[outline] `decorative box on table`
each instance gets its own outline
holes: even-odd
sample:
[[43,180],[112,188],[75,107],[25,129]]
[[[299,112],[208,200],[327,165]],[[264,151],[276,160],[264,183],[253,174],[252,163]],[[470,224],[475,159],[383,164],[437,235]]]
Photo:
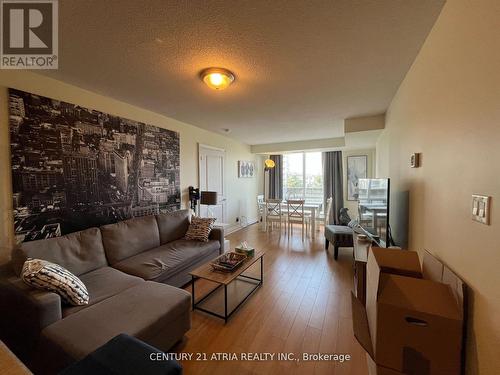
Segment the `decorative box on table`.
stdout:
[[243,254],[247,256],[248,257],[253,257],[255,253],[255,249],[252,247],[248,245],[246,241],[243,242],[235,248],[236,253]]

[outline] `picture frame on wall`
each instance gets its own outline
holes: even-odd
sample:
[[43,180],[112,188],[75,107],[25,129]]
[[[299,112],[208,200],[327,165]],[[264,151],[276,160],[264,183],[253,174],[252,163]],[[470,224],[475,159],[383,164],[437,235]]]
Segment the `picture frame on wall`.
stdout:
[[9,89],[9,119],[11,148],[14,233],[18,243],[55,237],[136,217],[161,214],[178,210],[181,206],[180,175],[180,134],[175,131],[109,114],[74,104],[14,89]]
[[359,196],[358,191],[358,182],[360,178],[367,178],[367,163],[368,155],[354,155],[347,157],[347,191],[348,201],[357,201]]
[[255,162],[251,161],[238,161],[238,178],[252,178],[255,176],[256,172]]

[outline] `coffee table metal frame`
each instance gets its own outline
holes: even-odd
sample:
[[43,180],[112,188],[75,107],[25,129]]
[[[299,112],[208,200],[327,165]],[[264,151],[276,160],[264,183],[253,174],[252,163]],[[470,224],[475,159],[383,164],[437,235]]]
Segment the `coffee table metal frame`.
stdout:
[[[250,266],[228,284],[218,282],[213,280],[207,279],[208,280],[220,284],[207,294],[197,301],[195,301],[195,281],[200,278],[205,279],[191,274],[192,280],[191,279],[192,291],[192,310],[198,310],[217,317],[223,319],[225,323],[234,312],[263,284],[263,275],[264,261],[263,263],[264,253],[260,257],[260,278],[261,279],[244,275],[243,274],[247,269],[257,262],[253,262]],[[228,313],[227,286],[236,280],[238,280],[254,284],[255,281],[258,281],[255,285],[245,297]],[[224,290],[224,315],[222,315],[198,306],[223,286]]]

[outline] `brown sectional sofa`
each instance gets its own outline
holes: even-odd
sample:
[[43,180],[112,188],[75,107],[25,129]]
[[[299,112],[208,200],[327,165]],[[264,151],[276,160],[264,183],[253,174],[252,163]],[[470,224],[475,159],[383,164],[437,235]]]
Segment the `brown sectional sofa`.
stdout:
[[[82,358],[118,334],[127,333],[163,350],[168,350],[190,329],[190,294],[179,288],[190,280],[188,272],[199,265],[219,255],[223,250],[223,231],[217,228],[213,229],[208,242],[191,241],[183,239],[189,225],[190,214],[188,210],[181,210],[173,213],[136,218],[51,239],[23,243],[13,251],[11,264],[3,267],[0,282],[0,297],[2,301],[0,324],[1,339],[9,344],[20,357],[37,367],[37,359],[31,355],[35,352],[44,358],[39,362],[55,364],[48,372],[55,371],[65,365]],[[68,306],[62,303],[58,294],[33,289],[24,284],[19,277],[22,266],[27,257],[43,259],[59,264],[78,276],[87,287],[90,297],[90,304],[83,306]]]

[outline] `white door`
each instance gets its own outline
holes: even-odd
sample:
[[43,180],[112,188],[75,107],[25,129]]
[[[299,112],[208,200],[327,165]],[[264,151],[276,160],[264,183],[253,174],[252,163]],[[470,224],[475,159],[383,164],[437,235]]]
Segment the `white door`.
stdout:
[[226,215],[226,203],[224,181],[225,183],[225,174],[224,170],[225,162],[225,150],[203,145],[199,145],[199,182],[200,192],[205,191],[216,191],[218,194],[218,204],[213,206],[200,205],[200,217],[216,217],[218,223],[224,223]]

